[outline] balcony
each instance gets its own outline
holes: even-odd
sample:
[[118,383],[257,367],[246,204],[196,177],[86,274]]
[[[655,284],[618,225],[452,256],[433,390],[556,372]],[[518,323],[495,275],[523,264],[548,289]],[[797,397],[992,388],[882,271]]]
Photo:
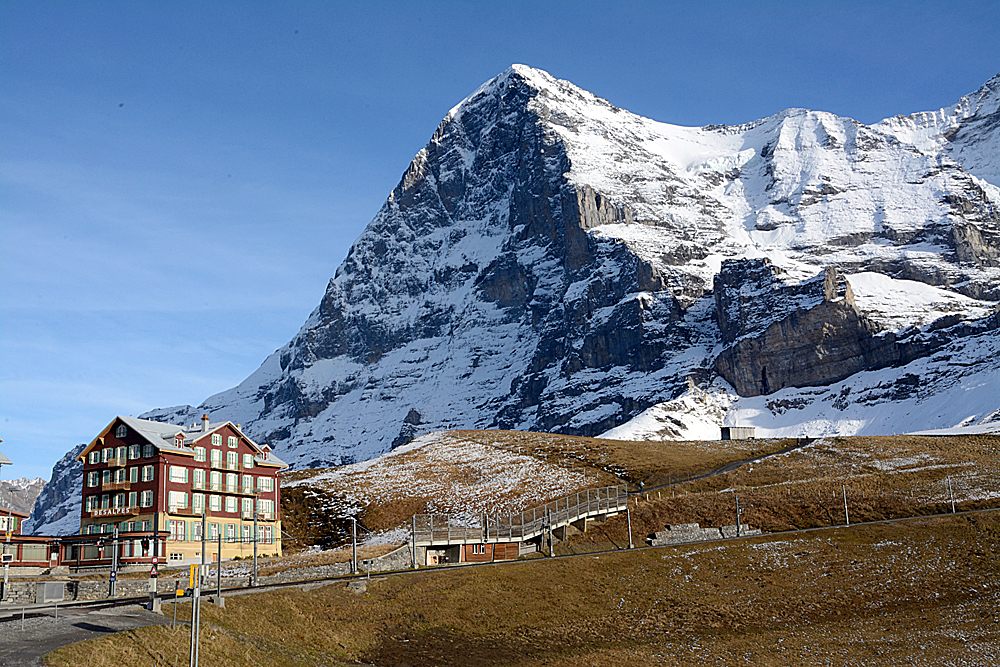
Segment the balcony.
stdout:
[[139,514],[139,507],[133,506],[127,507],[95,508],[90,513],[93,518],[105,517],[128,516],[134,516]]
[[238,463],[230,464],[226,462],[219,460],[214,460],[210,462],[210,468],[217,470],[224,470],[229,471],[236,472],[240,471],[240,467]]
[[168,513],[171,514],[183,516],[201,516],[201,508],[197,508],[190,506],[186,507],[172,506],[168,506]]
[[216,483],[206,482],[200,483],[196,482],[192,484],[192,489],[196,491],[204,491],[221,494],[232,495],[236,495],[253,496],[253,492],[237,485],[229,485],[225,483]]
[[120,481],[118,482],[111,482],[102,484],[102,490],[109,491],[130,490],[130,481]]
[[[257,512],[257,521],[272,521],[272,513],[268,512]],[[255,514],[251,511],[245,511],[240,513],[243,520],[253,520]]]
[[127,466],[127,457],[123,456],[124,457],[114,457],[108,459],[107,464],[110,467],[118,467],[118,468]]

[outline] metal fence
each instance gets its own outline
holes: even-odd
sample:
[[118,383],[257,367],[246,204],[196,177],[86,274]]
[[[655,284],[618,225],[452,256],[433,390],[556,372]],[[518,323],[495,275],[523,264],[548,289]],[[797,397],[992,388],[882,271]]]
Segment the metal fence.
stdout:
[[484,514],[476,520],[466,521],[453,514],[414,514],[412,527],[415,544],[420,545],[463,543],[518,542],[531,539],[548,531],[588,517],[600,516],[625,511],[628,500],[628,493],[625,484],[585,490],[520,513],[495,516]]

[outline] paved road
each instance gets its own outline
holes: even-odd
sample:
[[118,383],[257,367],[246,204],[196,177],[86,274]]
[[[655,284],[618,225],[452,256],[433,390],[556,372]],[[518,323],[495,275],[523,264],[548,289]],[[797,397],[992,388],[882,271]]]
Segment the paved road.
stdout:
[[20,617],[0,623],[0,667],[41,667],[41,656],[63,646],[107,634],[145,626],[169,623],[170,619],[150,612],[138,606],[104,610],[60,610],[58,619],[49,616],[25,619],[22,631]]

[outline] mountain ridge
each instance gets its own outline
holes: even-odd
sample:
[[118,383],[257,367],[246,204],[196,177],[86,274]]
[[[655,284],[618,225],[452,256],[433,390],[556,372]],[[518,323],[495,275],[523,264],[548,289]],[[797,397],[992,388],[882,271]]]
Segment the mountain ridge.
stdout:
[[[720,336],[713,283],[725,260],[770,260],[783,276],[768,289],[787,290],[834,267],[851,283],[853,276],[874,272],[908,295],[920,292],[909,283],[931,286],[937,326],[987,315],[1000,298],[1000,192],[988,152],[1000,135],[994,103],[999,75],[946,111],[895,117],[870,126],[827,113],[792,108],[741,126],[680,127],[642,118],[539,70],[517,64],[484,84],[449,111],[332,277],[322,301],[290,343],[275,352],[245,382],[196,406],[152,410],[143,417],[188,423],[202,414],[239,421],[299,467],[368,459],[421,432],[447,428],[520,428],[593,436],[624,424],[649,408],[681,398],[692,384],[705,387],[721,379],[712,363],[728,344]],[[869,336],[898,335],[901,315],[876,306],[878,293],[858,299],[857,308],[873,323]],[[935,117],[944,134],[927,131]],[[792,307],[781,317],[799,318]]]

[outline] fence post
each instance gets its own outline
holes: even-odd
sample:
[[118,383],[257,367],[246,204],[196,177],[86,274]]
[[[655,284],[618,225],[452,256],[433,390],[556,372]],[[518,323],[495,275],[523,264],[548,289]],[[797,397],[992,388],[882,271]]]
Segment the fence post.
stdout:
[[955,513],[955,503],[952,485],[951,483],[950,476],[947,476],[947,483],[950,497],[951,505],[951,509],[952,513]]
[[629,540],[629,550],[634,548],[632,533],[632,528],[630,515],[630,511],[626,502],[626,511],[627,521]]
[[847,526],[850,526],[848,507],[847,501],[846,490],[846,485],[842,485],[845,514],[845,521]]
[[418,569],[416,554],[416,516],[415,513],[412,517],[412,527],[411,536],[412,550],[411,554],[412,560],[412,569]]

